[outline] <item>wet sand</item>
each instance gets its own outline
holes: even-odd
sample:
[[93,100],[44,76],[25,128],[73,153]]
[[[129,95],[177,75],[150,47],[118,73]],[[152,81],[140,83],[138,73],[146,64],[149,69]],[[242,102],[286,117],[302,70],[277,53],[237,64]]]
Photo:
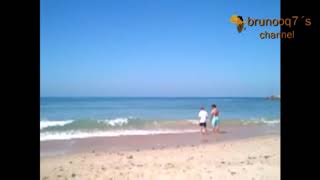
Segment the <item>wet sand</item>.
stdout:
[[230,126],[224,127],[219,135],[213,135],[211,131],[209,131],[209,135],[203,136],[199,133],[168,134],[152,135],[136,135],[128,136],[106,137],[96,137],[80,139],[62,140],[42,141],[40,144],[41,152],[40,157],[63,155],[78,153],[91,152],[93,151],[110,152],[129,151],[149,149],[160,149],[178,146],[184,146],[219,143],[219,142],[260,136],[276,134],[280,134],[280,126],[278,125],[257,125],[235,126]]

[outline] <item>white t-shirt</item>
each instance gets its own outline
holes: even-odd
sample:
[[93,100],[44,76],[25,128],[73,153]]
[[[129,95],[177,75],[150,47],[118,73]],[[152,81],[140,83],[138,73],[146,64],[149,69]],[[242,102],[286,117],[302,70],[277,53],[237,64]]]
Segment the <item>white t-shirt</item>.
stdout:
[[198,115],[200,118],[200,123],[202,123],[206,122],[207,116],[208,118],[208,113],[204,110],[200,110],[199,114]]

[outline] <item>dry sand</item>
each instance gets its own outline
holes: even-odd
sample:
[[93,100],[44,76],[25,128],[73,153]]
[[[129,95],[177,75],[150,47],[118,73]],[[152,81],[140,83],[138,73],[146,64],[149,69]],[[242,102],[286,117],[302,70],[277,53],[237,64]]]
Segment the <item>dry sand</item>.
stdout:
[[180,179],[184,180],[207,179],[215,179],[219,180],[223,179],[268,180],[275,180],[280,179],[280,135],[265,136],[222,142],[214,144],[204,144],[185,146],[180,146],[157,149],[150,149],[130,151],[112,152],[103,151],[99,152],[93,151],[89,153],[85,152],[51,157],[41,157],[40,166],[41,179],[45,180],[60,179],[66,180],[67,179],[91,180],[96,179],[111,180],[144,179],[148,180],[161,179]]

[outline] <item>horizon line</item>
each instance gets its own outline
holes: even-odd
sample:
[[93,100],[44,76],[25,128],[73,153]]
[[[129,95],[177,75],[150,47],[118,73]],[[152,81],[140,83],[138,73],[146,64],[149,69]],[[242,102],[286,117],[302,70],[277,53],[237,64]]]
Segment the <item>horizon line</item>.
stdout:
[[40,96],[40,98],[264,98],[272,96],[281,96],[279,95],[270,95],[268,96]]

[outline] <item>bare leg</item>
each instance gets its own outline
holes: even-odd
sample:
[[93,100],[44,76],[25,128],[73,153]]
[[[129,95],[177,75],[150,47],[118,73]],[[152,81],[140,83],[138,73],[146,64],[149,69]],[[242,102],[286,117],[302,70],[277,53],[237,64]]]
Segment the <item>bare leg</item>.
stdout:
[[213,126],[213,134],[217,133],[216,132],[216,129],[217,125],[215,123]]
[[217,133],[220,133],[220,127],[221,126],[217,125],[216,130]]
[[202,128],[201,126],[200,131],[203,136],[203,127]]

